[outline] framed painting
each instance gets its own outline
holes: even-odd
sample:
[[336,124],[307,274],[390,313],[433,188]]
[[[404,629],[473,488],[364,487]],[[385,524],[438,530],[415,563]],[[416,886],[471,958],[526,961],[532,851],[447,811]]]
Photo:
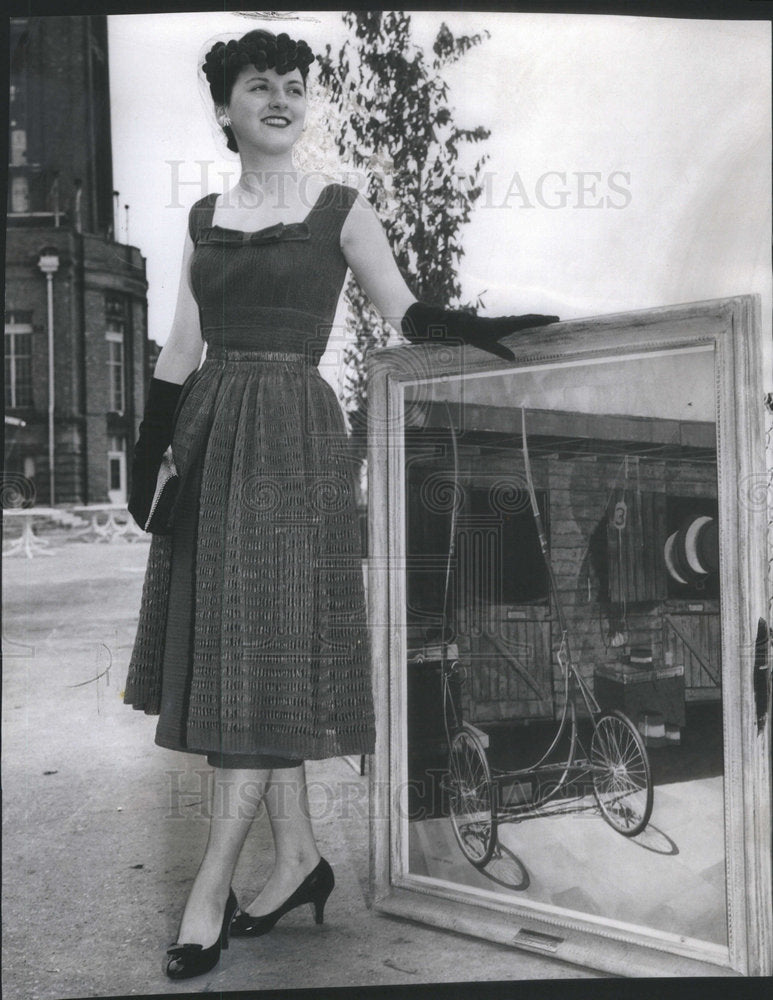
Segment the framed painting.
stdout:
[[767,506],[758,296],[742,296],[561,323],[505,337],[514,362],[449,341],[374,351],[369,368],[369,587],[379,739],[371,773],[372,886],[375,909],[620,975],[768,975],[772,972],[771,851]]

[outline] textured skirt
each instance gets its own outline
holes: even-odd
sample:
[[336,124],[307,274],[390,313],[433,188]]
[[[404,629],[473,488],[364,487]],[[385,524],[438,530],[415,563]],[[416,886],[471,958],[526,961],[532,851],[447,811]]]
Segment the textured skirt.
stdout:
[[369,637],[363,583],[353,457],[338,399],[314,365],[298,355],[210,347],[206,360],[184,385],[172,448],[181,483],[172,535],[152,537],[124,702],[158,717],[156,744],[196,753],[265,754],[311,759],[372,752],[375,738]]

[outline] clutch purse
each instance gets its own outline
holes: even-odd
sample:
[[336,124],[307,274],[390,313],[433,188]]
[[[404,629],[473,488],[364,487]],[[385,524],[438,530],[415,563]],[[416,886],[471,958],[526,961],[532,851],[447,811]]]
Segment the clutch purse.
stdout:
[[144,530],[151,533],[164,535],[172,533],[172,515],[180,484],[180,479],[174,461],[170,444],[162,457],[153,498],[151,504],[149,515]]

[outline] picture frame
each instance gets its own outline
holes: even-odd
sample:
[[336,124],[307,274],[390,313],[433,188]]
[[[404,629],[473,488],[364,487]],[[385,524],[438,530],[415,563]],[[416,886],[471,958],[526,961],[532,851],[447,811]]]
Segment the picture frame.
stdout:
[[[371,626],[378,739],[370,772],[372,901],[375,910],[513,947],[516,971],[518,948],[620,976],[760,976],[772,973],[771,860],[768,506],[759,296],[749,295],[573,320],[513,334],[501,340],[516,356],[509,363],[477,349],[446,341],[377,350],[369,356],[368,476],[369,490],[368,603]],[[459,626],[468,588],[457,551],[446,567],[455,580],[451,615],[434,599],[440,641],[408,595],[423,592],[409,581],[422,559],[406,549],[409,535],[407,455],[427,433],[426,470],[436,469],[440,452],[449,469],[449,449],[438,445],[444,408],[457,447],[469,451],[444,488],[464,490],[463,473],[481,480],[489,468],[510,469],[523,486],[521,425],[534,427],[532,463],[536,484],[580,500],[591,496],[587,469],[600,476],[611,460],[653,477],[653,454],[675,493],[687,468],[711,479],[714,448],[719,555],[717,600],[674,599],[663,592],[628,592],[625,615],[655,623],[653,650],[666,659],[674,628],[685,641],[676,653],[690,659],[697,640],[686,635],[679,614],[698,607],[717,624],[721,673],[712,698],[689,678],[680,704],[722,714],[714,730],[722,773],[703,774],[699,744],[693,763],[674,778],[672,748],[649,750],[655,802],[647,829],[635,837],[617,837],[590,796],[571,799],[564,814],[514,812],[502,798],[502,781],[490,781],[497,844],[490,862],[472,865],[443,798],[449,791],[448,744],[436,739],[434,781],[429,809],[416,809],[416,759],[432,752],[419,727],[433,724],[416,691],[416,663],[455,659],[468,689],[462,700],[473,734],[506,748],[513,725],[521,735],[556,720],[561,700],[556,667],[556,614],[548,631],[548,674],[555,708],[529,718],[528,698],[501,680],[499,702],[470,677],[504,673],[495,652],[482,653]],[[576,546],[576,563],[561,561],[560,531],[585,533],[555,505],[548,548],[555,549],[557,594],[569,602],[567,631],[581,631],[584,684],[601,692],[593,657],[614,661],[610,580],[602,584],[583,543]],[[443,580],[442,552],[423,564],[427,580]],[[591,625],[596,616],[610,622],[602,648]],[[639,726],[643,744],[659,737],[646,720]],[[518,630],[524,604],[505,608]],[[574,600],[587,581],[587,607]],[[495,628],[510,635],[503,611]],[[580,486],[566,488],[561,468]],[[504,609],[484,594],[482,607]],[[697,900],[693,911],[678,909],[689,898]],[[689,725],[682,732],[698,739],[700,729]],[[654,552],[663,550],[664,520]],[[524,877],[506,882],[516,865]],[[595,499],[601,525],[607,510]],[[426,640],[416,646],[416,627]]]

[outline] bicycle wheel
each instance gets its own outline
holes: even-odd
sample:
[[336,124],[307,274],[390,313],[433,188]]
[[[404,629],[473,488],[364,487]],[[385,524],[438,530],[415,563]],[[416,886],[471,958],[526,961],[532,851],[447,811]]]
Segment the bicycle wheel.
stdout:
[[645,828],[651,815],[653,803],[653,788],[646,748],[638,730],[623,713],[616,711],[603,712],[595,721],[591,745],[591,769],[594,795],[605,819],[617,832],[632,838]]
[[450,815],[455,835],[461,849],[467,859],[476,867],[483,868],[492,857],[496,843],[496,821],[493,785],[485,750],[477,736],[466,726],[452,737],[449,758],[449,799]]

